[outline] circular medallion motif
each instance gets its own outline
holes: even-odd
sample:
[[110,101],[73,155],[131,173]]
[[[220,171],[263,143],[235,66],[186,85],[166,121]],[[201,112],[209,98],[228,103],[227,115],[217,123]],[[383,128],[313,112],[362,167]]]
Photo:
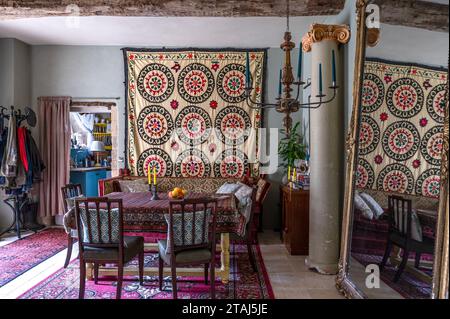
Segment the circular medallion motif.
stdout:
[[178,157],[175,164],[175,175],[178,177],[209,177],[211,172],[211,165],[208,159],[205,154],[201,151],[196,149],[190,149],[192,150],[187,150],[181,153]]
[[389,87],[387,91],[386,101],[389,111],[396,116],[402,118],[409,118],[414,116],[421,111],[424,100],[424,94],[420,84],[416,81],[412,79],[408,78],[401,78],[392,83]]
[[379,107],[383,104],[385,91],[384,89],[384,85],[382,81],[377,75],[370,73],[366,73],[364,76],[364,80],[362,90],[362,111],[368,113],[376,111]]
[[420,149],[421,153],[425,159],[429,164],[439,166],[441,163],[441,158],[443,147],[443,126],[435,126],[429,130],[425,133],[421,142]]
[[186,144],[191,145],[197,145],[202,143],[206,141],[211,134],[212,124],[211,118],[205,110],[199,107],[195,106],[187,106],[180,111],[175,120],[175,124],[177,128],[177,132],[180,140]]
[[168,141],[172,133],[173,129],[173,121],[171,116],[168,111],[164,108],[155,104],[150,106],[146,106],[139,114],[137,122],[138,132],[142,139],[146,142],[153,145],[159,145],[163,144]]
[[248,165],[248,159],[246,155],[242,152],[238,150],[229,149],[222,152],[216,159],[214,165],[214,177],[235,178],[240,178],[245,175],[246,175],[249,168]]
[[402,161],[406,160],[410,158],[418,151],[420,143],[420,137],[419,133],[412,123],[405,121],[401,121],[391,124],[385,131],[382,140],[383,149],[388,156],[392,159],[398,161]]
[[432,119],[441,124],[444,123],[444,113],[446,102],[446,97],[445,99],[446,91],[446,84],[439,84],[434,87],[430,92],[427,98],[426,105],[428,113]]
[[435,198],[439,198],[440,188],[440,170],[433,168],[427,170],[418,177],[416,184],[416,194],[422,196]]
[[356,184],[358,188],[372,188],[372,187],[374,183],[374,173],[373,169],[369,163],[365,160],[361,158],[359,160],[357,171],[357,175]]
[[379,174],[377,181],[377,190],[383,190],[388,192],[403,193],[412,193],[414,185],[414,180],[413,175],[410,169],[404,165],[396,163],[386,166]]
[[219,139],[223,142],[228,145],[236,145],[241,144],[247,140],[249,132],[252,126],[251,121],[249,116],[245,110],[239,107],[233,106],[228,106],[220,111],[216,117],[215,122],[215,126]]
[[359,136],[359,151],[358,149],[360,155],[366,155],[374,151],[378,145],[380,140],[380,130],[378,125],[375,120],[371,117],[363,114],[361,122]]
[[173,168],[173,164],[171,160],[169,155],[163,150],[158,148],[151,148],[146,150],[139,156],[138,163],[137,167],[139,176],[146,176],[148,171],[149,165],[152,172],[155,166],[156,168],[156,172],[158,177],[168,176],[172,175]]
[[211,95],[214,89],[214,79],[213,75],[206,65],[198,63],[192,63],[183,68],[179,75],[177,85],[179,94],[182,98],[188,102],[197,104],[206,101]]
[[155,103],[160,103],[168,99],[173,92],[175,83],[174,77],[171,71],[165,66],[161,64],[155,63],[151,63],[144,67],[140,72],[137,81],[137,86],[138,90],[143,98],[150,102]]
[[226,101],[230,103],[238,103],[245,100],[244,92],[245,94],[245,71],[246,67],[241,64],[227,64],[219,73],[217,79],[217,91],[221,98]]

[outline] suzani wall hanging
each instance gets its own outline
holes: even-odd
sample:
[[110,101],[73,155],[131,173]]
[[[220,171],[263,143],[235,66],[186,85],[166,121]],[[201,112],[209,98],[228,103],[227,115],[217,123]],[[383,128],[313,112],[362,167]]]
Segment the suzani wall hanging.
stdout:
[[258,130],[262,120],[260,111],[249,108],[245,102],[244,94],[246,65],[246,56],[249,51],[251,80],[256,89],[252,98],[261,102],[263,98],[264,72],[266,60],[266,50],[199,50],[195,49],[177,50],[156,50],[124,48],[126,80],[127,108],[127,164],[133,175],[142,176],[147,175],[148,168],[156,167],[157,176],[198,177],[240,177],[251,174],[258,174],[259,168]]
[[441,157],[443,134],[444,110],[446,106],[446,91],[447,71],[420,66],[402,64],[378,60],[367,60],[365,64],[365,70],[362,95],[362,115],[360,131],[357,187],[380,190],[388,192],[414,195],[437,198],[439,194],[439,188]]

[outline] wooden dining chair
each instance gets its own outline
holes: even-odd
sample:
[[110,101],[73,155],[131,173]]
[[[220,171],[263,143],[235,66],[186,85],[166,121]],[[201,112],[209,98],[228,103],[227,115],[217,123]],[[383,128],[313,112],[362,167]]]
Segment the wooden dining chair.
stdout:
[[[67,268],[71,259],[72,249],[74,242],[78,237],[76,228],[75,211],[75,198],[83,195],[81,184],[68,184],[60,188],[63,201],[64,213],[65,213],[64,220],[64,224],[67,233],[68,245],[64,268]],[[71,203],[67,202],[72,199]]]
[[210,280],[211,298],[215,299],[215,264],[216,246],[215,241],[217,200],[208,198],[202,199],[187,199],[180,201],[170,201],[169,214],[165,216],[168,226],[168,235],[167,239],[158,241],[159,258],[159,286],[161,291],[163,288],[163,271],[164,263],[171,267],[172,283],[172,290],[173,298],[177,300],[177,287],[176,268],[179,266],[189,266],[193,265],[204,264],[205,285],[208,280],[208,268],[210,268]]
[[86,268],[86,263],[94,263],[94,275],[95,283],[98,283],[98,277],[99,265],[108,263],[113,264],[117,264],[118,268],[117,288],[116,299],[120,299],[122,286],[124,265],[138,255],[139,271],[139,281],[142,286],[143,282],[144,258],[144,238],[140,236],[123,236],[123,208],[121,199],[111,199],[99,197],[100,198],[81,198],[76,200],[75,210],[79,242],[80,276],[80,283],[79,298],[84,299]]
[[384,256],[380,265],[380,271],[384,268],[391,253],[393,245],[403,249],[403,253],[402,260],[392,281],[396,282],[399,280],[406,266],[410,252],[415,252],[416,259],[415,262],[415,266],[418,267],[420,263],[420,258],[422,253],[433,254],[434,252],[434,241],[431,239],[424,236],[422,241],[418,241],[412,238],[412,230],[413,224],[412,220],[413,216],[412,205],[412,201],[403,198],[399,196],[388,196],[388,212],[389,224],[388,239]]

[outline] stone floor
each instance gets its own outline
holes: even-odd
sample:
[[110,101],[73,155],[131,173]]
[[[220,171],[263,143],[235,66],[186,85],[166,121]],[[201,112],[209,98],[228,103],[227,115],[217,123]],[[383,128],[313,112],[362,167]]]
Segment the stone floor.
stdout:
[[305,265],[305,260],[306,256],[291,256],[282,243],[278,233],[267,230],[258,235],[261,249],[263,257],[275,295],[275,299],[344,299],[344,297],[339,293],[335,287],[335,275],[322,275],[308,269]]

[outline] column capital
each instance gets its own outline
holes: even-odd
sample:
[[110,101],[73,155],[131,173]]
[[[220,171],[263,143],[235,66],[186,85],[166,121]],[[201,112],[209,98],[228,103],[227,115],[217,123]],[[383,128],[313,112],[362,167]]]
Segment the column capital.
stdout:
[[338,25],[316,24],[312,24],[309,31],[303,36],[302,41],[302,47],[305,52],[311,51],[311,47],[312,43],[320,42],[323,40],[333,40],[343,44],[347,44],[350,39],[350,29],[348,25]]

